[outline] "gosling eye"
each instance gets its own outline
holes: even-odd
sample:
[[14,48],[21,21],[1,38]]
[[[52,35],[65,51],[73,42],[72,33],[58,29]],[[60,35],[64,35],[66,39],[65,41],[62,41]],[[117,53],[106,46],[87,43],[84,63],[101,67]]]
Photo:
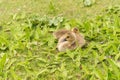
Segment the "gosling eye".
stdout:
[[70,38],[70,36],[65,37],[68,38]]

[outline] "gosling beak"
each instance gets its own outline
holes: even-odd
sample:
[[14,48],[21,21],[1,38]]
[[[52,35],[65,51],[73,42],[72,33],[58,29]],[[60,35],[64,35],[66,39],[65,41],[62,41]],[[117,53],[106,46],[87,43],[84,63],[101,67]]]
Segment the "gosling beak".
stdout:
[[68,40],[64,39],[63,42]]

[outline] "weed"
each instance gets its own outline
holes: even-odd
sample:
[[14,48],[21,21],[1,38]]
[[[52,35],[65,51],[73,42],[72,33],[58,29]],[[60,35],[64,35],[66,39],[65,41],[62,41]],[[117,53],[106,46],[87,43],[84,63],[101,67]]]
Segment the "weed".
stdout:
[[[77,20],[69,20],[65,18],[61,17],[54,17],[52,18],[45,16],[41,18],[41,17],[37,15],[15,14],[9,23],[11,24],[5,24],[6,28],[3,28],[0,32],[0,65],[0,79],[13,80],[46,80],[79,80],[98,80],[96,79],[105,80],[119,80],[120,78],[120,65],[119,67],[120,53],[120,22],[119,14],[113,13],[116,8],[112,8],[111,12],[111,7],[110,10],[108,10],[104,12],[105,14],[98,15],[95,19],[85,20],[81,22]],[[55,49],[56,45],[56,41],[55,39],[49,31],[54,31],[61,28],[65,27],[66,28],[71,28],[75,26],[76,26],[78,27],[81,33],[83,33],[88,44],[84,49],[78,48],[75,51],[58,52]],[[118,9],[117,7],[117,11],[119,11]]]

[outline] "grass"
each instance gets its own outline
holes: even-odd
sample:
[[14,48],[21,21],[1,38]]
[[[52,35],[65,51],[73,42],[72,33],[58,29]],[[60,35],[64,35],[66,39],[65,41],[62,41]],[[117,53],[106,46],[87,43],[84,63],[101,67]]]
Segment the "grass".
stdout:
[[[78,5],[79,1],[77,0],[74,3],[72,0],[68,2],[69,1],[62,2],[52,1],[51,4],[48,0],[42,1],[40,0],[41,3],[47,3],[45,4],[36,6],[39,1],[37,0],[33,0],[29,1],[25,0],[24,2],[19,0],[7,2],[7,0],[1,1],[3,3],[0,8],[0,9],[5,8],[7,9],[5,14],[2,13],[2,18],[7,21],[1,21],[0,32],[0,80],[119,80],[120,78],[120,17],[120,6],[114,6],[107,8],[102,9],[97,9],[102,6],[97,3],[102,3],[103,0],[99,1],[94,5],[90,7],[80,7],[81,5]],[[51,32],[51,31],[55,31],[62,28],[70,29],[75,26],[77,26],[82,34],[84,34],[85,38],[88,44],[84,49],[78,48],[75,51],[57,52],[55,49],[57,43]],[[81,19],[75,15],[80,13],[79,8],[81,8],[83,12],[82,19]],[[26,3],[26,9],[21,8],[18,12],[15,10]],[[91,10],[97,8],[96,11],[100,11],[94,15],[93,14],[94,10]],[[113,3],[110,2],[109,4],[115,5],[116,1],[113,1]],[[64,7],[61,6],[64,4],[68,5]],[[70,11],[68,10],[75,10],[74,13]],[[10,17],[9,16],[15,12],[16,13]],[[85,14],[84,10],[87,11],[89,12]],[[41,11],[38,8],[42,6]],[[62,12],[65,12],[65,14],[61,15]],[[29,13],[30,9],[33,13]],[[106,0],[106,4],[108,2],[110,1]],[[9,5],[13,3],[15,5]],[[76,5],[77,9],[74,9]],[[40,12],[42,12],[39,14],[35,14]],[[31,7],[31,3],[32,5],[34,7]],[[54,10],[56,12],[53,14]],[[8,16],[10,18],[7,20]],[[86,15],[89,14],[89,16]]]
[[12,1],[5,0],[1,0],[0,3],[0,15],[1,13],[0,19],[0,23],[2,20],[2,22],[6,21],[7,22],[12,19],[9,19],[11,15],[14,15],[16,13],[24,13],[28,14],[30,13],[35,14],[39,14],[41,17],[45,15],[52,17],[57,16],[62,16],[68,18],[78,19],[82,19],[86,18],[85,19],[89,17],[89,18],[94,17],[102,12],[104,8],[110,6],[119,5],[120,3],[120,1],[118,0],[96,0],[96,2],[93,6],[89,7],[84,7],[84,5],[82,1],[83,0],[72,0],[66,1],[62,0],[58,1],[54,0],[43,0],[45,1],[41,0],[10,0]]

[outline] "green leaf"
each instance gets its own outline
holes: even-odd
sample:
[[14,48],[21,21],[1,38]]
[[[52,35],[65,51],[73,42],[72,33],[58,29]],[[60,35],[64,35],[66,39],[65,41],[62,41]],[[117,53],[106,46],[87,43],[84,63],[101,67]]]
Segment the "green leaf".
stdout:
[[117,76],[116,80],[117,79],[120,79],[120,70],[117,65],[116,62],[111,59],[108,59],[109,64],[110,64],[112,69],[111,70],[115,73],[113,74]]
[[100,80],[104,80],[104,77],[101,71],[101,70],[96,68],[94,71],[94,73]]
[[7,55],[4,53],[0,60],[0,72],[2,73],[3,70],[6,62]]

